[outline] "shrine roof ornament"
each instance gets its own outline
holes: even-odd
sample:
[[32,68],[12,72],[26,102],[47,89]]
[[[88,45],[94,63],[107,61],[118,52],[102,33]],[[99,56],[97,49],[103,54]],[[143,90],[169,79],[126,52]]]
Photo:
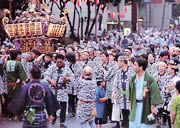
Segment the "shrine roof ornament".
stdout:
[[[35,37],[35,38],[42,37],[57,38],[61,38],[64,36],[66,28],[67,23],[67,19],[66,16],[67,10],[65,9],[63,13],[63,16],[58,21],[54,16],[50,15],[49,16],[50,11],[48,8],[48,6],[43,2],[40,4],[39,0],[31,0],[29,5],[28,11],[25,11],[15,18],[15,20],[10,21],[8,17],[4,16],[3,20],[2,21],[4,28],[7,34],[10,39],[22,38]],[[6,10],[6,14],[10,13],[8,12],[10,11]]]

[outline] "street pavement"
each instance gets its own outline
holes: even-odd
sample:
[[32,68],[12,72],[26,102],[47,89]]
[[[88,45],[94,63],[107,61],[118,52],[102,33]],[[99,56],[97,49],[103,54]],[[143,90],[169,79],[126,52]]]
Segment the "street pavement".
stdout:
[[[0,128],[22,128],[22,122],[16,121],[11,121],[7,119],[3,118],[0,118]],[[76,117],[70,117],[68,114],[66,120],[65,126],[66,124],[67,128],[80,128],[80,121],[79,123],[76,119]],[[58,116],[58,118],[55,125],[52,125],[50,123],[48,128],[58,128],[60,127],[59,118]],[[116,123],[109,123],[111,122],[108,123],[104,125],[103,124],[103,128],[111,128],[116,125],[114,124]],[[168,126],[163,126],[160,128],[168,128]],[[88,128],[90,128],[89,126]]]
[[[0,118],[0,128],[22,128],[22,122],[18,121],[11,121],[5,118]],[[76,117],[70,117],[69,113],[66,118],[66,120],[65,124],[67,127],[68,128],[80,128],[80,122],[77,121]],[[58,117],[55,125],[52,125],[50,123],[48,128],[59,128],[60,126],[60,118]],[[117,124],[113,123],[110,123],[110,122],[108,123],[103,125],[103,128],[111,128]],[[161,128],[168,128],[168,126],[161,126]],[[90,128],[89,126],[88,128]]]
[[[16,121],[11,121],[7,119],[3,118],[0,118],[0,128],[21,128],[22,126],[22,122]],[[65,124],[67,127],[68,128],[80,128],[80,122],[77,121],[76,117],[71,117],[68,115],[67,115]],[[59,117],[58,117],[55,125],[52,125],[50,123],[48,128],[59,128],[60,126]],[[108,123],[104,125],[103,124],[103,128],[111,128],[116,125],[114,124],[116,123]],[[89,126],[88,128],[90,128]]]

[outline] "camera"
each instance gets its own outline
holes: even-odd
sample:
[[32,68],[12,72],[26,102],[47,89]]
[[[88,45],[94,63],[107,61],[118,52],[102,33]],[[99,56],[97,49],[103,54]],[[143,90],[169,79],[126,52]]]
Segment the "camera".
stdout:
[[155,120],[155,117],[153,113],[152,113],[147,116],[147,117],[149,121]]

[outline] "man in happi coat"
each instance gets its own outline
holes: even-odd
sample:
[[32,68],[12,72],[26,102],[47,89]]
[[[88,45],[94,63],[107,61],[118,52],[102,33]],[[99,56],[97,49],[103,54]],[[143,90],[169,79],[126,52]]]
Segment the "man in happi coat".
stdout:
[[70,52],[66,54],[66,58],[69,63],[66,65],[69,67],[73,74],[75,79],[73,82],[69,82],[67,85],[68,91],[68,97],[69,103],[68,101],[69,105],[68,103],[69,106],[69,110],[72,112],[72,116],[75,116],[76,109],[77,97],[77,88],[76,88],[78,85],[78,81],[81,75],[82,71],[82,69],[80,63],[76,61],[75,54],[71,52]]
[[[107,95],[108,99],[106,102],[107,116],[109,116],[110,121],[111,120],[112,110],[112,85],[113,78],[115,74],[115,69],[114,71],[115,67],[111,61],[109,61],[109,54],[104,52],[103,52],[100,54],[101,58],[102,64],[99,70],[100,71],[96,77],[96,78],[101,76],[102,78],[103,76],[106,82],[105,88],[106,92],[106,97]],[[98,71],[97,69],[96,71]]]
[[77,119],[79,120],[81,124],[80,125],[81,128],[86,128],[87,126],[87,124],[88,122],[91,128],[95,128],[96,126],[94,121],[95,117],[96,116],[91,114],[91,113],[94,107],[95,108],[96,93],[96,89],[97,85],[95,80],[92,79],[93,69],[91,67],[87,66],[83,69],[83,72],[80,79],[79,78],[79,83],[77,87],[77,91],[78,91],[77,95],[78,99],[77,114]]
[[52,60],[52,54],[50,53],[45,53],[47,54],[43,54],[39,56],[36,60],[36,65],[39,65],[39,67],[41,70],[42,74],[42,78],[44,78],[44,74],[48,68],[52,66],[54,63]]
[[[49,85],[52,90],[57,98],[57,100],[59,103],[61,107],[60,118],[60,125],[62,128],[66,128],[65,124],[66,113],[66,109],[68,98],[68,96],[67,83],[74,80],[74,76],[72,72],[68,66],[64,64],[64,56],[61,54],[57,54],[56,59],[56,64],[52,65],[50,68],[49,67],[45,73],[44,78],[45,79],[51,84]],[[52,123],[54,124],[55,123],[55,119]],[[56,117],[56,113],[54,116]]]
[[[21,87],[24,83],[25,85],[25,81],[27,77],[23,67],[20,61],[17,60],[18,57],[19,59],[18,51],[14,50],[10,51],[10,56],[11,60],[7,61],[4,66],[4,67],[6,71],[7,78],[8,90],[8,101],[6,102],[10,103],[11,101],[17,94],[21,89]],[[9,113],[9,117],[12,118],[13,118],[14,115],[10,112]]]
[[[122,115],[121,115],[123,120],[122,121],[122,127],[124,127],[128,128],[129,126],[129,101],[127,99],[127,93],[128,91],[130,78],[134,75],[134,73],[133,69],[129,66],[128,65],[128,61],[126,57],[122,55],[118,57],[118,63],[119,69],[118,67],[117,72],[114,79],[113,88],[113,92],[112,96],[115,101],[113,102],[117,104],[118,104],[119,108],[121,111]],[[116,128],[120,127],[119,124],[119,122],[117,122]]]
[[147,66],[147,62],[144,58],[140,57],[137,57],[135,61],[134,70],[136,73],[131,79],[129,85],[129,94],[128,99],[130,102],[130,114],[129,121],[130,119],[129,126],[131,128],[131,127],[136,128],[154,128],[155,126],[156,120],[154,119],[148,119],[148,115],[153,114],[157,114],[156,105],[162,103],[162,98],[161,100],[160,92],[158,88],[158,86],[154,78],[147,72],[146,71]]
[[[23,128],[47,128],[48,123],[52,118],[53,113],[57,110],[58,107],[57,102],[53,94],[49,88],[48,87],[48,86],[40,82],[41,76],[41,72],[39,68],[35,67],[30,71],[30,74],[31,82],[28,83],[23,86],[21,91],[20,92],[12,101],[8,106],[9,111],[10,111],[15,114],[23,114],[24,115]],[[46,116],[48,113],[48,117]]]

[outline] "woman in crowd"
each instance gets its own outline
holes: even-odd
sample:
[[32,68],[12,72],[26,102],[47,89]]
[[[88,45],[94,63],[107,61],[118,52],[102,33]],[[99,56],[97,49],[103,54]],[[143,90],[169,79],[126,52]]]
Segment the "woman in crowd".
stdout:
[[171,128],[180,128],[180,80],[176,82],[176,96],[173,98],[171,108],[170,114],[171,118]]
[[174,80],[177,76],[178,68],[176,64],[171,60],[170,60],[168,64],[168,70],[167,68],[168,76],[166,78],[166,84],[164,88],[165,92],[164,101],[164,107],[163,105],[164,110],[162,111],[164,111],[163,116],[163,122],[165,125],[167,120],[168,120],[168,124],[170,128],[171,127],[170,116],[170,111],[168,107],[169,102],[172,100],[172,97],[175,93],[175,88],[173,84],[173,78]]
[[[159,88],[160,89],[160,93],[161,97],[163,100],[163,102],[165,98],[164,97],[165,90],[164,90],[166,82],[167,76],[166,69],[167,71],[167,64],[165,62],[161,61],[158,63],[158,70],[155,72],[154,77],[155,78]],[[158,112],[157,117],[158,125],[162,124],[161,123],[161,119],[163,118],[163,106],[164,102],[161,104],[157,105]]]

